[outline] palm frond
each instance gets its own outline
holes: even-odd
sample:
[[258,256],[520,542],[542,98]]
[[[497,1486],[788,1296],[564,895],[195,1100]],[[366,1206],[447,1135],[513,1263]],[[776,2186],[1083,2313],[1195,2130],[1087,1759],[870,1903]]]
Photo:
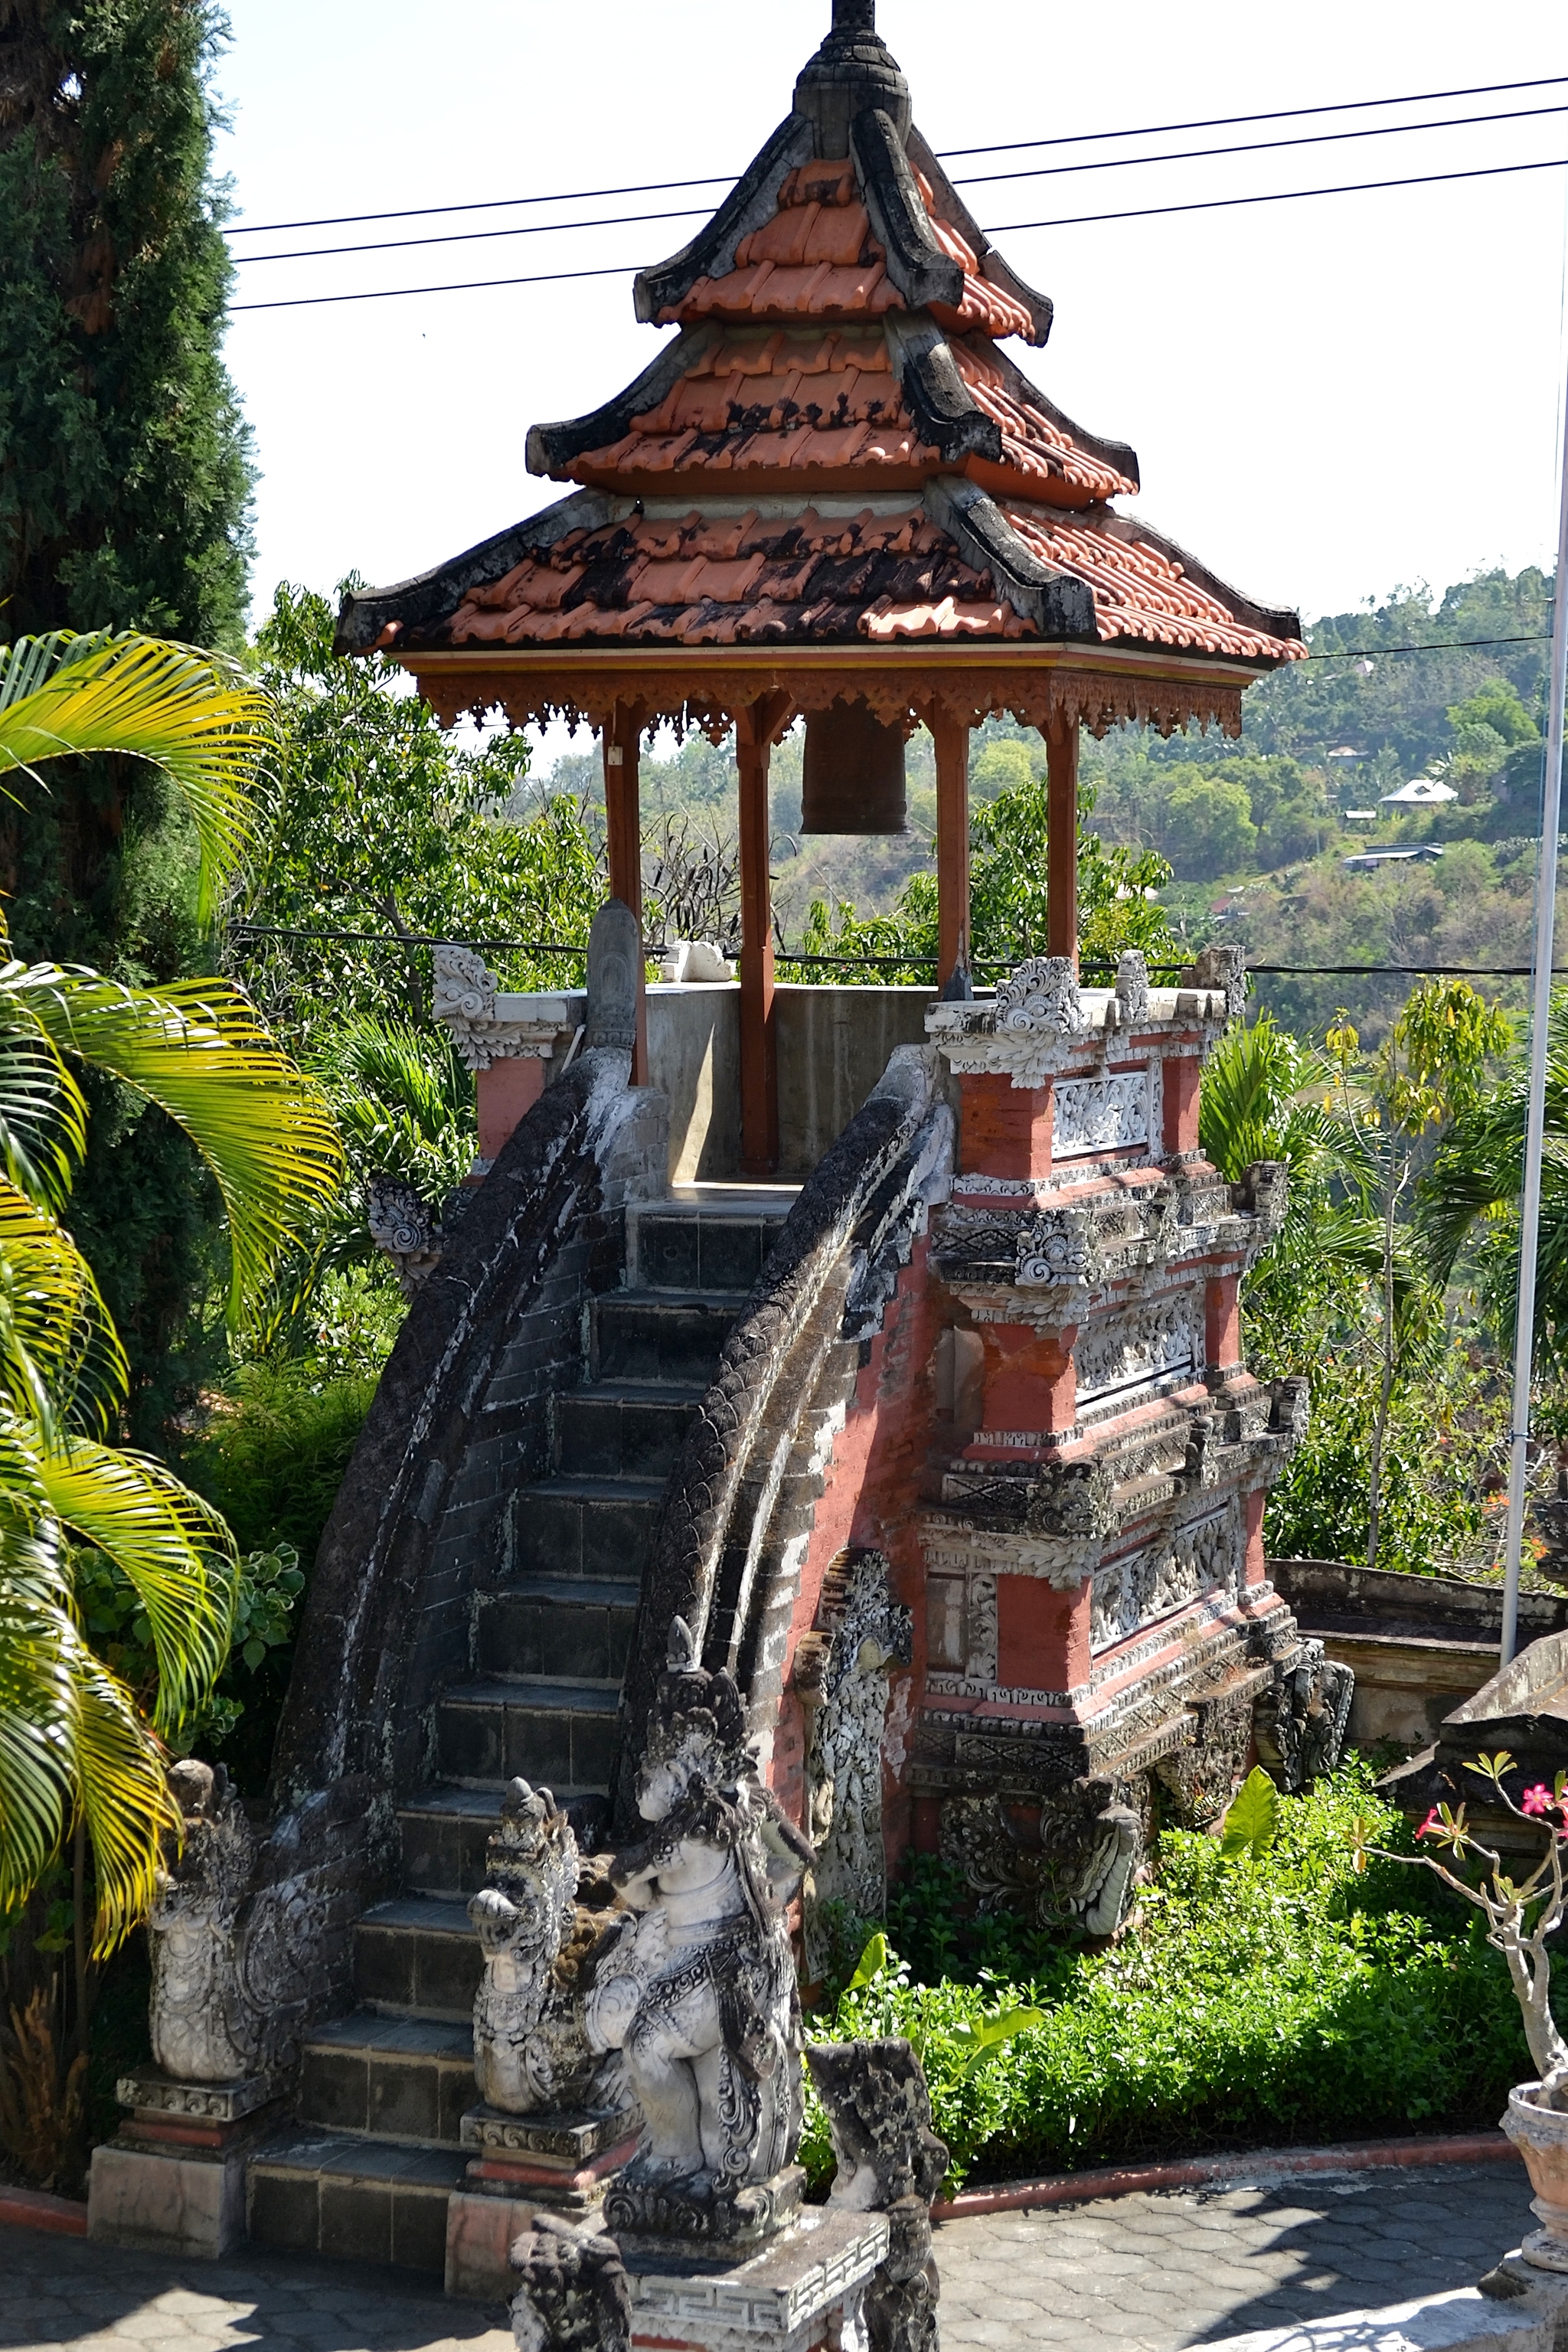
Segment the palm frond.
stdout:
[[196,828],[200,852],[198,911],[202,920],[209,919],[225,884],[255,837],[254,791],[268,771],[278,738],[270,698],[233,664],[189,646],[130,632],[75,635],[64,631],[0,647],[0,770],[35,773],[36,763],[69,753],[116,752],[142,758],[164,769],[186,803]]
[[226,1658],[235,1601],[237,1563],[233,1538],[219,1513],[180,1483],[165,1466],[150,1456],[77,1440],[66,1448],[39,1447],[35,1474],[48,1507],[64,1526],[109,1557],[134,1587],[149,1622],[158,1662],[158,1694],[153,1720],[160,1730],[171,1730],[207,1698]]
[[158,989],[132,989],[89,971],[12,963],[0,970],[0,1003],[31,1019],[54,1045],[115,1074],[173,1117],[195,1144],[219,1184],[228,1219],[232,1257],[229,1312],[235,1321],[264,1297],[272,1273],[295,1236],[328,1213],[343,1179],[342,1150],[321,1088],[279,1051],[246,993],[228,981],[176,981]]
[[0,1177],[0,1391],[18,1416],[37,1421],[52,1444],[59,1423],[74,1413],[89,1426],[98,1426],[126,1394],[128,1376],[125,1356],[90,1267],[67,1232],[24,1193]]
[[42,1210],[60,1209],[86,1149],[86,1106],[78,1085],[49,1038],[26,1015],[17,1013],[7,997],[0,992],[0,1167],[6,1178]]

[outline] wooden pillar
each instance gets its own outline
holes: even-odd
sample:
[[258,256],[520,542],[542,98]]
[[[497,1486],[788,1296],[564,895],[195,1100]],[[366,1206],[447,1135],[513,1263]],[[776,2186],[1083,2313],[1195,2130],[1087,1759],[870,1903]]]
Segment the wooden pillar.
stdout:
[[1058,712],[1049,719],[1044,731],[1047,755],[1047,955],[1078,959],[1077,843],[1079,730],[1078,721],[1066,719]]
[[[630,908],[641,930],[642,916],[639,775],[640,734],[645,714],[641,704],[617,702],[602,733],[607,836],[609,893]],[[639,961],[637,996],[637,1024],[631,1078],[634,1086],[647,1084],[647,1055],[645,971]]]
[[970,901],[968,761],[970,727],[966,719],[936,703],[929,714],[936,757],[938,901],[938,990],[945,988],[957,967],[970,965]]
[[735,710],[736,754],[739,777],[739,843],[742,908],[741,1008],[742,1171],[761,1178],[775,1173],[779,1159],[779,1115],[773,1002],[774,974],[769,864],[770,840],[769,778],[772,736],[779,713],[779,697],[765,696]]

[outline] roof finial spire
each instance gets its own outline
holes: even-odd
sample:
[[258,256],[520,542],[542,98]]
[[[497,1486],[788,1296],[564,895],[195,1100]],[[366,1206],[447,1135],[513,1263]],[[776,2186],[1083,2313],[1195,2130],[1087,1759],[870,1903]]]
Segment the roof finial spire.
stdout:
[[833,28],[836,32],[875,33],[875,0],[833,0]]

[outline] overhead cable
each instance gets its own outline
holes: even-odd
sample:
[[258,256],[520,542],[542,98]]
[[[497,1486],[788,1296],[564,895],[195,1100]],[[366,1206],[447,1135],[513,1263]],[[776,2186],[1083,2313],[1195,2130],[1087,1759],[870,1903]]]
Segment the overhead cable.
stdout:
[[[1114,131],[1064,135],[1052,139],[1003,142],[993,145],[940,152],[942,161],[962,160],[964,156],[1010,152],[1181,132],[1423,103],[1560,86],[1568,81],[1565,76],[1342,102]],[[354,226],[379,220],[433,216],[450,213],[581,201],[595,201],[629,194],[668,193],[687,188],[731,184],[740,175],[734,172],[667,183],[636,184],[540,195],[485,200],[342,215],[257,224],[226,223],[224,233],[232,236],[278,233],[330,226]]]
[[[1534,162],[1416,175],[1388,180],[1129,209],[1121,211],[1002,225],[994,234],[1129,220],[1348,194],[1374,192],[1562,168],[1568,155]],[[312,297],[283,298],[230,305],[231,316],[244,312],[458,291],[478,290],[635,273],[646,265],[641,263],[432,285],[356,290]]]

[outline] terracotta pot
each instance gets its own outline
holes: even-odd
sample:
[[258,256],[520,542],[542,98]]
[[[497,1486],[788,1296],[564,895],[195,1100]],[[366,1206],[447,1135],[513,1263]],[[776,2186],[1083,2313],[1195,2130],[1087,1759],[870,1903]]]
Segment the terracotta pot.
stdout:
[[1568,2273],[1568,2113],[1543,2108],[1535,2104],[1539,2083],[1529,2083],[1511,2089],[1507,2112],[1500,2120],[1501,2128],[1521,2152],[1533,2189],[1532,2209],[1545,2226],[1525,2239],[1521,2250],[1525,2259],[1541,2267]]

